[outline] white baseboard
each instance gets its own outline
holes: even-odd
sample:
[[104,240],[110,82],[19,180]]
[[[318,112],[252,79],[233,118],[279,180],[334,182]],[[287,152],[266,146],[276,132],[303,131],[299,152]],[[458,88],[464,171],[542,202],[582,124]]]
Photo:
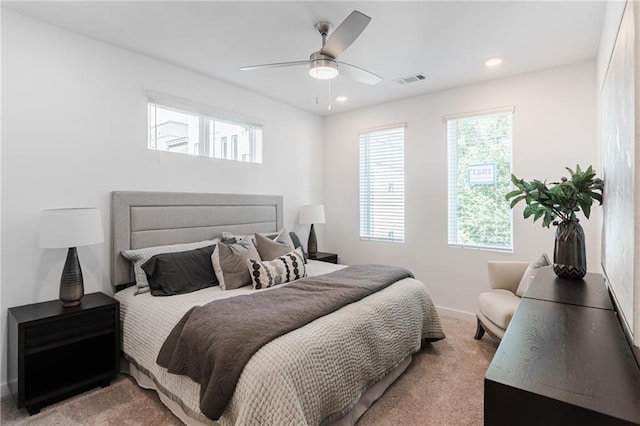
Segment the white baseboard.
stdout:
[[10,396],[10,391],[8,386],[7,383],[3,383],[1,384],[0,385],[0,399],[3,399],[9,396]]
[[475,321],[476,317],[474,313],[459,310],[440,306],[436,306],[439,315],[453,317],[470,321]]

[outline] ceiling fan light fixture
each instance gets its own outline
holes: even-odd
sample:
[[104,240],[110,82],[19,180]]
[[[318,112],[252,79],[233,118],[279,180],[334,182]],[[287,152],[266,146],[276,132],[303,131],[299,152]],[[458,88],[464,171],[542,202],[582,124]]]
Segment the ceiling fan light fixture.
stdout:
[[311,77],[322,80],[327,80],[335,78],[339,74],[336,63],[334,59],[316,52],[317,53],[312,54],[310,60],[310,68],[309,73]]
[[309,72],[312,77],[321,80],[327,80],[335,78],[338,74],[338,70],[334,67],[326,66],[319,66],[313,67],[313,65]]

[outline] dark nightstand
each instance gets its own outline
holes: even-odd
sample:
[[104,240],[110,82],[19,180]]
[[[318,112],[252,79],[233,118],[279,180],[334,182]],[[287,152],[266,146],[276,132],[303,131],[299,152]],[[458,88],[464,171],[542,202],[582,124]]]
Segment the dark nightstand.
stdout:
[[57,401],[99,385],[106,387],[118,372],[120,349],[119,302],[103,293],[92,293],[84,296],[79,306],[64,308],[59,300],[33,304],[8,309],[8,385],[16,400],[18,408],[25,406],[30,414],[38,413],[42,406]]
[[314,256],[309,255],[309,259],[314,260],[337,264],[338,262],[338,255],[334,253],[318,252],[316,252],[318,253]]

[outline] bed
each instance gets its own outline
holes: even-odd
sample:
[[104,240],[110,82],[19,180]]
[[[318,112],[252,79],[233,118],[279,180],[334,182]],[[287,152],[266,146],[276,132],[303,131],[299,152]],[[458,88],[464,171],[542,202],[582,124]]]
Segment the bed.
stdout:
[[[123,371],[131,375],[141,387],[155,389],[163,403],[186,424],[230,425],[235,424],[354,424],[364,412],[410,364],[412,354],[419,350],[423,342],[444,338],[439,318],[423,283],[412,278],[405,278],[357,302],[349,304],[300,328],[278,337],[260,348],[245,365],[232,397],[221,417],[215,421],[205,417],[200,409],[200,385],[187,377],[170,373],[155,362],[165,340],[174,327],[191,308],[216,300],[274,290],[279,286],[263,290],[253,290],[251,286],[225,291],[216,286],[181,295],[157,298],[148,293],[137,294],[132,266],[121,254],[125,250],[184,243],[216,238],[227,232],[236,234],[273,233],[283,229],[283,197],[262,195],[135,192],[118,191],[111,194],[111,278],[117,290],[114,296],[120,303],[122,333]],[[309,260],[305,267],[309,276],[317,276],[339,270],[345,266]]]

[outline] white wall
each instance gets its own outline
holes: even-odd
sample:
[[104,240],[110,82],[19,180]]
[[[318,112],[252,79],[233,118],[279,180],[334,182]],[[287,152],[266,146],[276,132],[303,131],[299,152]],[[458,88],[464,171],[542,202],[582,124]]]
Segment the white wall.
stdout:
[[[109,192],[115,190],[139,190],[273,194],[284,195],[286,227],[295,227],[299,205],[322,202],[322,119],[317,116],[218,81],[142,56],[3,10],[2,15],[2,196],[1,345],[2,384],[6,382],[6,320],[8,307],[58,298],[58,285],[66,253],[65,249],[43,250],[38,248],[38,222],[41,209],[59,207],[96,206],[100,208],[105,231],[105,244],[78,248],[84,276],[85,292],[111,292],[109,272]],[[252,164],[147,151],[147,107],[146,90],[154,90],[220,108],[264,119],[263,164]],[[306,238],[308,228],[300,228],[301,237]]]
[[[484,83],[472,85],[327,117],[324,122],[325,159],[324,176],[324,200],[326,208],[325,249],[339,253],[342,263],[388,263],[407,267],[428,286],[435,303],[442,307],[471,313],[475,311],[477,294],[489,288],[486,265],[487,260],[532,260],[544,251],[553,255],[553,227],[549,230],[522,218],[522,205],[514,211],[514,250],[513,254],[447,247],[447,155],[446,126],[442,119],[445,114],[468,112],[511,105],[515,105],[513,143],[513,170],[516,175],[527,179],[540,178],[557,179],[565,174],[564,166],[601,164],[597,155],[596,62],[590,62]],[[405,135],[405,230],[406,240],[404,244],[363,241],[359,240],[359,187],[358,130],[401,122],[409,123]],[[591,221],[582,220],[587,240],[588,270],[599,271],[600,211],[595,208]]]

